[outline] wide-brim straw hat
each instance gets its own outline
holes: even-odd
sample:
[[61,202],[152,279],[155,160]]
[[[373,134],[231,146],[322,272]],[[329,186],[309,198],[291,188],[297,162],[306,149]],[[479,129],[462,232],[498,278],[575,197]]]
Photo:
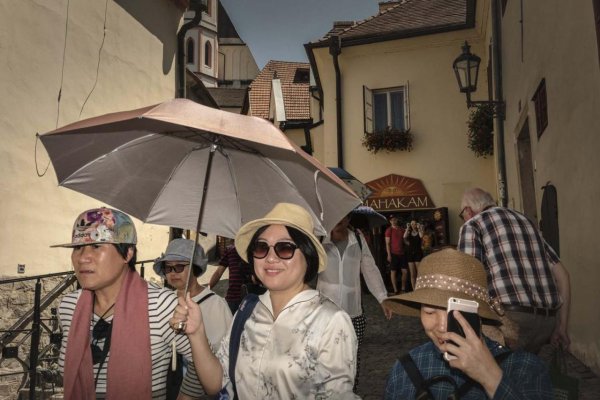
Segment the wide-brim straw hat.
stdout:
[[390,297],[384,301],[396,314],[411,316],[420,316],[420,309],[422,304],[439,307],[447,308],[448,298],[453,297],[476,301],[479,305],[478,314],[483,318],[494,320],[499,320],[499,316],[495,309],[500,311],[500,303],[496,300],[490,299],[488,294],[487,275],[483,265],[475,258],[466,254],[453,249],[445,249],[424,257],[418,267],[418,273],[414,291]]
[[304,208],[298,205],[289,203],[277,203],[273,209],[262,218],[251,221],[242,226],[238,232],[235,239],[235,246],[238,253],[243,260],[248,262],[247,251],[249,245],[257,230],[265,226],[272,225],[282,225],[294,228],[302,232],[308,237],[315,247],[318,254],[319,262],[318,272],[325,271],[327,257],[324,248],[314,233],[314,226],[312,217]]

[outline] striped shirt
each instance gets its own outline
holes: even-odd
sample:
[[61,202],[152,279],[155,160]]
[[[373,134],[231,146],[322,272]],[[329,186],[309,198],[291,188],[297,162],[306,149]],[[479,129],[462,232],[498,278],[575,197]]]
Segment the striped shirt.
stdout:
[[545,242],[540,233],[525,216],[511,209],[499,207],[492,207],[480,213],[469,220],[461,227],[458,246],[458,250],[473,256],[482,262],[487,272],[490,297],[498,298],[502,304],[518,305],[552,309],[558,308],[562,303],[550,268],[560,260],[552,248]]
[[[191,349],[186,335],[176,335],[169,325],[169,320],[172,316],[177,303],[177,298],[174,292],[160,288],[150,283],[148,283],[148,297],[152,370],[152,399],[164,399],[166,395],[165,387],[167,370],[170,366],[172,351],[172,341],[176,341],[177,352],[187,358],[190,364],[181,387],[181,393],[194,397],[202,396],[204,392],[195,374],[195,369],[192,362]],[[63,335],[59,361],[60,371],[64,373],[64,363],[68,336],[72,318],[81,290],[64,295],[59,307],[59,314]],[[96,392],[97,398],[104,399],[106,392],[106,383],[107,367],[110,355],[110,351],[100,369],[101,362],[94,365],[94,377],[97,381]],[[92,341],[91,334],[94,325],[99,321],[100,317],[93,314],[90,326],[90,341]],[[98,341],[97,345],[103,349],[104,339]],[[112,316],[106,318],[107,323],[112,321]]]

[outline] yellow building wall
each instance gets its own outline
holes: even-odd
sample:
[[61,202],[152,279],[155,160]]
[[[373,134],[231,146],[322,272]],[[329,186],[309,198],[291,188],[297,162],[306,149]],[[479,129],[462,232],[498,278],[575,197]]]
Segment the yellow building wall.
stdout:
[[[467,147],[466,124],[468,112],[464,95],[459,92],[451,63],[460,53],[462,44],[466,38],[473,46],[472,51],[483,57],[486,52],[483,38],[485,30],[481,27],[471,30],[343,48],[339,58],[342,84],[344,149],[344,168],[364,183],[391,173],[421,179],[437,207],[449,207],[450,243],[456,243],[462,222],[459,218],[461,195],[467,187],[479,186],[495,194],[494,158],[477,158]],[[413,135],[413,150],[372,154],[361,144],[364,132],[363,84],[371,89],[389,88],[403,85],[409,82],[410,130]],[[326,48],[314,50],[324,93],[324,126],[322,160],[328,166],[337,166],[335,79],[332,57]],[[479,87],[485,89],[487,85],[485,73],[481,73]]]
[[[0,195],[1,199],[0,216],[3,228],[0,232],[0,275],[9,276],[17,275],[17,264],[26,264],[26,276],[71,270],[69,249],[49,249],[50,245],[69,241],[73,221],[82,210],[104,205],[98,201],[58,186],[51,164],[42,178],[37,176],[36,171],[45,172],[49,159],[41,143],[36,143],[36,132],[43,133],[72,122],[105,113],[136,108],[160,102],[175,97],[176,34],[183,14],[170,0],[143,2],[129,0],[102,2],[77,0],[43,1],[20,0],[0,2],[0,86],[3,92],[0,98]],[[145,225],[136,220],[139,242],[139,260],[157,257],[167,245],[169,228]]]
[[[522,208],[516,139],[524,123],[528,123],[531,138],[537,208],[539,217],[542,195],[540,188],[550,181],[557,188],[561,259],[570,274],[572,294],[571,315],[569,329],[572,341],[571,351],[580,359],[600,373],[600,313],[596,303],[600,273],[600,262],[594,251],[597,246],[597,229],[600,224],[598,205],[600,201],[600,125],[597,120],[600,107],[600,73],[597,40],[591,1],[577,0],[570,2],[539,0],[523,1],[523,35],[521,39],[521,10],[518,2],[509,2],[503,20],[503,68],[504,90],[507,104],[506,131],[505,139],[508,193],[511,204],[518,209]],[[540,139],[537,138],[534,104],[531,100],[542,78],[546,80],[548,111],[548,125]]]

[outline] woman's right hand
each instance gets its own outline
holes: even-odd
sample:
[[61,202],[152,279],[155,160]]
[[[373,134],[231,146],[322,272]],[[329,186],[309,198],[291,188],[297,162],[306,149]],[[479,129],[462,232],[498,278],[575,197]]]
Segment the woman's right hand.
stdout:
[[177,327],[180,322],[185,322],[185,329],[182,331],[187,335],[192,335],[203,329],[204,331],[204,326],[201,311],[199,305],[192,300],[188,292],[184,300],[183,296],[178,298],[178,304],[170,321],[170,325],[173,327]]

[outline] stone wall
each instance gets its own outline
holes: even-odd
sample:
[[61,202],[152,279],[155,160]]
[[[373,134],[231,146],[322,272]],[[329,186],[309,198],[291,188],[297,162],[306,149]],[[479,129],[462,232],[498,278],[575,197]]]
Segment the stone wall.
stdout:
[[[6,330],[14,324],[24,315],[33,308],[36,280],[4,284],[0,281],[0,330]],[[0,376],[0,400],[15,400],[19,397],[17,391],[24,378],[23,373],[9,376]],[[28,332],[20,333],[8,346],[18,346],[18,359],[28,362],[31,336]],[[0,358],[0,375],[15,372],[23,372],[25,367],[19,360]],[[51,309],[58,307],[61,295],[55,301],[42,312],[42,322],[51,330],[58,330],[57,320],[52,319]],[[42,279],[42,289],[41,298],[56,287],[64,278],[59,276]],[[42,328],[40,343],[40,351],[48,346],[50,337],[47,331]],[[50,363],[44,363],[39,366],[49,373],[58,366]],[[75,289],[75,283],[71,288],[67,288],[66,293]],[[2,277],[2,279],[9,279],[14,277]],[[31,323],[25,328],[31,329]],[[53,375],[47,373],[45,375]]]

